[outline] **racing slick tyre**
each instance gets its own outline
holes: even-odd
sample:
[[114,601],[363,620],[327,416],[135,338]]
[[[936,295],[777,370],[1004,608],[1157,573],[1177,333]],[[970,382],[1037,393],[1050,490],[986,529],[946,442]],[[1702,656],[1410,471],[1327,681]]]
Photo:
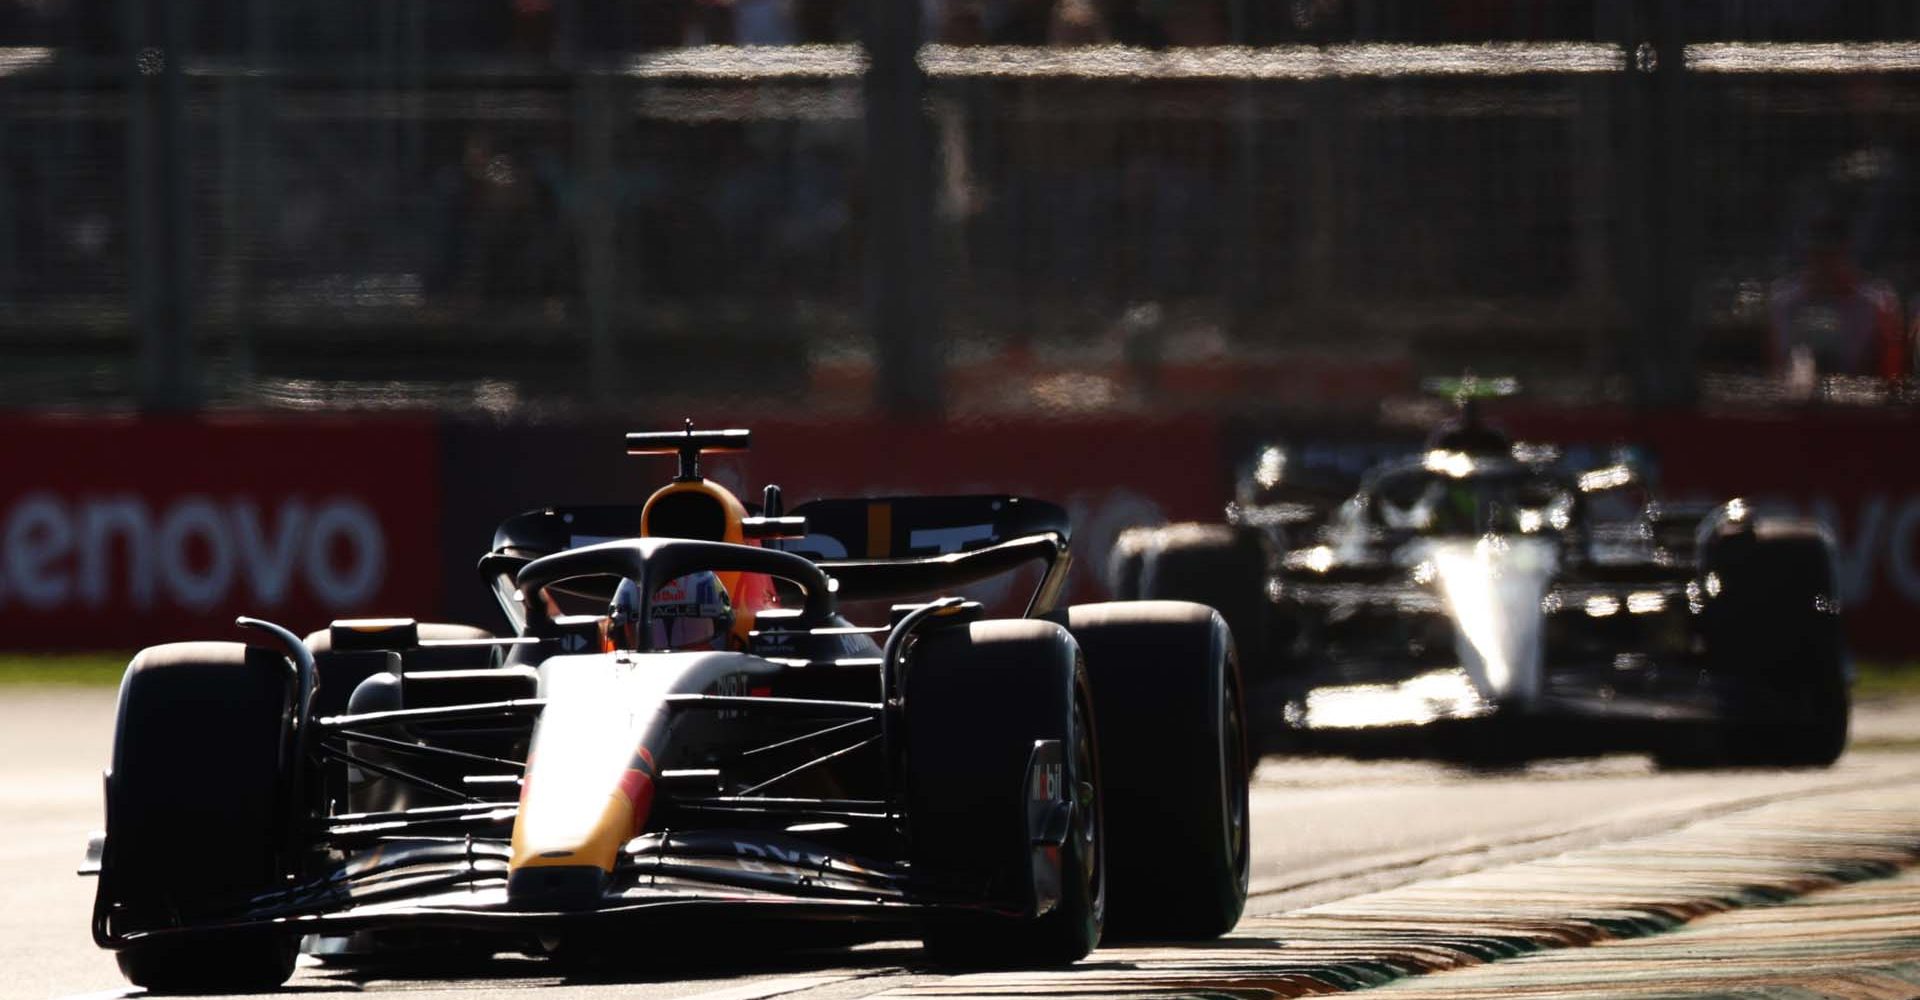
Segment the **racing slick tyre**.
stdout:
[[1741,766],[1826,767],[1843,754],[1849,729],[1850,701],[1846,662],[1831,552],[1818,526],[1797,521],[1762,520],[1750,533],[1714,539],[1703,567],[1719,585],[1708,606],[1709,657],[1715,671],[1743,682],[1744,697],[1718,732],[1718,749],[1724,763]]
[[996,620],[946,628],[922,637],[909,652],[902,685],[910,858],[915,871],[948,880],[971,898],[1025,905],[1034,895],[1035,844],[1029,826],[1030,786],[1027,771],[1037,741],[1059,741],[1072,809],[1059,853],[1060,891],[1056,905],[1037,919],[1019,920],[1005,914],[959,908],[930,912],[920,927],[927,953],[940,964],[978,967],[1054,966],[1076,962],[1097,945],[1104,927],[1107,883],[1100,768],[1093,699],[1080,652],[1068,632],[1050,621]]
[[[497,638],[492,632],[476,626],[454,623],[432,622],[419,622],[416,627],[418,640],[435,642],[453,640],[491,640]],[[436,649],[432,651],[433,668],[484,668],[492,665],[494,649],[481,646],[467,649],[453,648]],[[331,629],[321,629],[308,634],[304,640],[306,646],[317,658],[333,652]]]
[[1232,634],[1215,609],[1187,602],[1158,601],[1079,605],[1048,617],[1066,624],[1082,649],[1092,681],[1095,714],[1100,723],[1111,894],[1110,927],[1131,937],[1210,939],[1232,930],[1244,910],[1250,868],[1249,759],[1244,726],[1244,697]]
[[[280,775],[292,695],[288,663],[279,653],[229,642],[192,642],[150,647],[133,658],[122,681],[114,743],[106,787],[106,849],[99,888],[114,927],[144,930],[229,920],[255,895],[276,888],[282,871],[285,827]],[[134,938],[117,952],[119,967],[130,982],[157,992],[249,991],[277,987],[292,974],[298,938],[268,929],[248,928]]]
[[1136,590],[1129,599],[1189,601],[1214,608],[1221,613],[1233,635],[1243,663],[1264,663],[1270,619],[1267,596],[1268,556],[1260,536],[1225,525],[1187,523],[1147,530],[1150,539],[1138,544],[1140,561],[1134,577]]
[[1117,537],[1109,556],[1107,571],[1107,585],[1115,601],[1139,600],[1140,574],[1146,551],[1154,545],[1158,536],[1158,528],[1132,528],[1124,531]]
[[[346,712],[353,691],[363,680],[382,672],[399,672],[396,655],[404,657],[408,669],[485,669],[493,667],[497,649],[488,646],[423,648],[417,647],[389,650],[338,650],[334,648],[331,627],[314,631],[305,637],[304,643],[315,658],[319,682],[313,707],[316,718]],[[496,638],[491,632],[478,627],[454,623],[418,622],[415,635],[421,641],[490,640]]]
[[[1194,602],[1219,610],[1231,632],[1245,680],[1251,689],[1262,692],[1281,679],[1272,660],[1274,616],[1268,594],[1270,562],[1264,538],[1256,533],[1237,530],[1231,526],[1190,523],[1149,529],[1150,538],[1141,544],[1136,592],[1128,599]],[[1249,734],[1256,754],[1272,739],[1282,736],[1255,718]],[[1295,691],[1281,691],[1281,698],[1294,697]]]
[[1729,686],[1733,698],[1723,719],[1679,733],[1655,752],[1656,763],[1668,768],[1719,766],[1825,767],[1833,764],[1846,749],[1850,712],[1848,675],[1831,554],[1826,539],[1815,524],[1768,519],[1748,530],[1710,538],[1702,564],[1709,669]]

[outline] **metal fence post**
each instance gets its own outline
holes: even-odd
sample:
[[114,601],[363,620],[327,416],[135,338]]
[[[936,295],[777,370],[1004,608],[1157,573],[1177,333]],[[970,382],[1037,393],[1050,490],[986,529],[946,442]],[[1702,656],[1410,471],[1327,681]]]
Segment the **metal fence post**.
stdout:
[[1692,195],[1683,5],[1656,0],[1635,0],[1626,45],[1628,62],[1627,141],[1630,177],[1626,190],[1629,213],[1623,262],[1631,284],[1627,296],[1634,319],[1627,366],[1638,405],[1656,407],[1688,405],[1698,397],[1698,330],[1693,305],[1697,268],[1698,205]]
[[865,45],[869,62],[865,80],[866,151],[866,265],[865,312],[877,362],[875,404],[895,416],[937,416],[942,410],[943,343],[932,281],[933,173],[930,125],[926,113],[927,80],[917,58],[921,37],[921,4],[906,0],[880,0],[866,5]]
[[[1234,84],[1234,166],[1232,199],[1237,208],[1231,230],[1233,270],[1229,292],[1231,329],[1238,344],[1245,345],[1267,330],[1261,320],[1260,300],[1262,255],[1259,249],[1259,227],[1264,216],[1261,203],[1260,124],[1258,120],[1258,86],[1250,77]],[[1229,7],[1233,45],[1250,45],[1253,41],[1247,0],[1232,0]]]
[[181,67],[188,50],[187,27],[193,6],[185,1],[125,0],[129,113],[129,243],[133,317],[139,342],[139,379],[141,407],[149,411],[183,411],[198,405],[199,391],[190,312],[195,263],[190,221],[191,200],[186,81]]
[[615,109],[616,94],[623,94],[609,71],[581,60],[572,69],[575,102],[573,110],[578,187],[573,220],[580,243],[582,271],[579,301],[587,326],[587,355],[591,369],[588,380],[596,405],[616,406],[623,390],[630,392],[633,380],[620,368],[613,323],[616,294],[616,244],[617,210],[613,193]]

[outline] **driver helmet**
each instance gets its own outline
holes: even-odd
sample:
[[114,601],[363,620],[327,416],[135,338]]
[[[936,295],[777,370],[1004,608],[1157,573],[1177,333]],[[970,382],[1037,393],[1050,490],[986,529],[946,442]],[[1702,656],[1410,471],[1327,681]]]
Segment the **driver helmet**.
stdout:
[[1453,451],[1479,457],[1508,455],[1512,451],[1513,441],[1507,434],[1487,422],[1477,401],[1470,398],[1462,401],[1457,417],[1438,426],[1428,437],[1427,450]]
[[1437,529],[1447,533],[1476,533],[1484,528],[1479,492],[1475,484],[1467,480],[1450,480],[1443,484],[1442,498],[1434,517]]
[[[654,592],[644,647],[658,651],[724,649],[734,620],[729,595],[715,573],[701,570],[669,581]],[[609,609],[608,637],[613,648],[633,650],[642,648],[640,595],[637,582],[623,577],[617,587]]]

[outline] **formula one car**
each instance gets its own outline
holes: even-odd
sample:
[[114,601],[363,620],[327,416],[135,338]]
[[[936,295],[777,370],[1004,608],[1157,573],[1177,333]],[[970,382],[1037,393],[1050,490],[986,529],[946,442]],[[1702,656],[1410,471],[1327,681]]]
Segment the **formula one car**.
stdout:
[[[1109,603],[1054,609],[1067,569],[1068,519],[1054,504],[1008,496],[817,500],[786,513],[773,486],[759,515],[697,471],[701,452],[746,448],[747,432],[629,434],[630,453],[678,453],[680,474],[643,505],[538,509],[506,521],[480,566],[514,628],[511,637],[403,619],[340,621],[306,638],[249,618],[262,643],[183,642],[142,650],[124,675],[106,797],[106,828],[88,854],[99,879],[92,931],[134,984],[165,990],[252,990],[285,982],[300,944],[326,959],[424,948],[451,955],[512,949],[572,956],[732,945],[779,926],[922,938],[936,961],[985,966],[1070,963],[1088,953],[1106,929],[1159,937],[1211,938],[1235,926],[1246,898],[1250,846],[1241,687],[1229,631],[1216,612],[1187,602]],[[1039,582],[1021,617],[994,619],[956,590],[1038,562]],[[884,622],[856,627],[837,609],[878,601]],[[890,608],[900,596],[946,594]]]
[[1460,419],[1438,430],[1419,454],[1380,463],[1339,493],[1337,468],[1298,468],[1297,451],[1265,447],[1240,483],[1224,523],[1135,528],[1120,538],[1108,570],[1117,597],[1194,600],[1221,609],[1236,636],[1249,688],[1249,728],[1264,749],[1437,753],[1505,764],[1553,754],[1648,751],[1663,765],[1830,765],[1844,750],[1849,718],[1849,681],[1831,539],[1814,523],[1763,516],[1742,500],[1690,506],[1644,501],[1645,478],[1632,463],[1577,470],[1550,448],[1515,443],[1482,420],[1470,399]]

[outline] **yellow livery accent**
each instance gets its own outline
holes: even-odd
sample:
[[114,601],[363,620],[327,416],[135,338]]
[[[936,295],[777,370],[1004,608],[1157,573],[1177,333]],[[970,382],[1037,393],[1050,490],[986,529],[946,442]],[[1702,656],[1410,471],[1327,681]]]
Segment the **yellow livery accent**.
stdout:
[[660,530],[655,523],[655,515],[664,500],[686,494],[699,494],[711,499],[720,509],[724,522],[719,534],[701,539],[739,544],[744,543],[744,531],[742,523],[747,514],[744,504],[726,488],[710,480],[699,479],[687,481],[677,481],[662,487],[649,496],[642,509],[640,534],[644,537],[695,537],[668,530]]
[[546,702],[529,756],[521,800],[511,839],[510,871],[540,867],[596,868],[612,873],[623,845],[645,826],[654,799],[652,744],[664,739],[666,716],[660,706],[674,675],[653,665],[604,656],[553,657],[542,666],[542,695]]
[[592,866],[611,872],[617,859],[619,848],[630,838],[633,825],[632,805],[625,796],[616,792],[608,797],[598,820],[594,822],[580,843],[570,847],[529,844],[521,823],[516,823],[512,840],[512,850],[509,869],[549,866]]
[[[654,492],[642,508],[640,532],[642,537],[682,537],[738,544],[746,544],[743,523],[748,512],[742,502],[725,488],[707,479],[672,482]],[[684,514],[683,503],[698,503],[693,497],[703,497],[710,501],[718,516],[712,519],[713,523],[700,526],[708,530],[689,530],[689,525],[666,523],[669,519],[662,510],[677,508],[675,514]],[[716,574],[730,595],[738,595],[741,573],[723,570]]]

